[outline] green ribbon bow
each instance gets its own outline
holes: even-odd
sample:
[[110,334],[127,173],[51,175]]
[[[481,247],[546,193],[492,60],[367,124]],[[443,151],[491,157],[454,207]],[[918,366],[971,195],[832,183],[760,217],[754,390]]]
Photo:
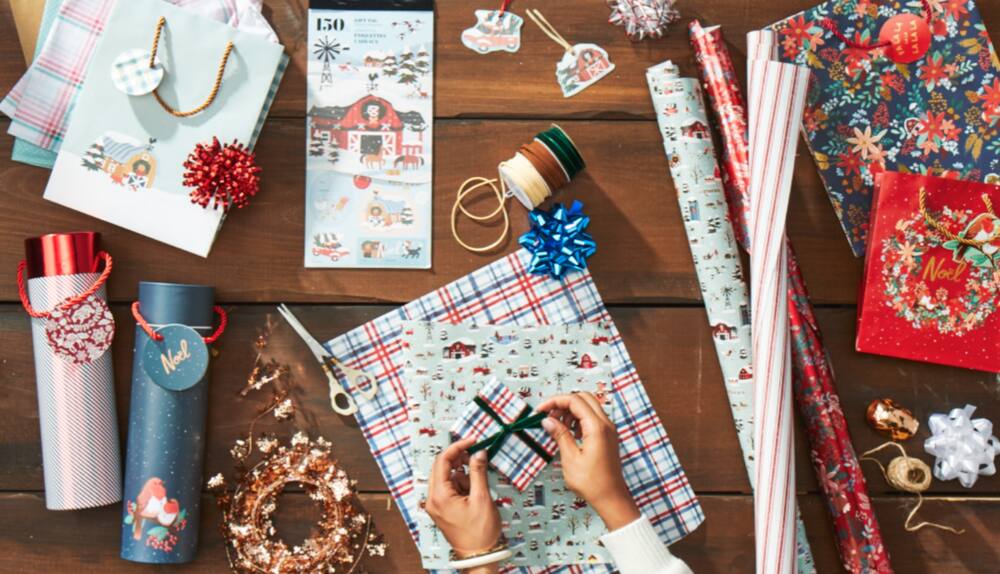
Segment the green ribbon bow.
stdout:
[[474,399],[475,403],[497,423],[501,426],[501,430],[470,447],[467,452],[471,455],[486,449],[488,458],[492,458],[499,451],[506,439],[512,435],[516,435],[531,449],[548,463],[552,461],[552,456],[524,430],[542,428],[541,423],[548,415],[543,412],[532,414],[531,406],[526,406],[512,423],[506,423],[490,405],[490,404],[477,395]]

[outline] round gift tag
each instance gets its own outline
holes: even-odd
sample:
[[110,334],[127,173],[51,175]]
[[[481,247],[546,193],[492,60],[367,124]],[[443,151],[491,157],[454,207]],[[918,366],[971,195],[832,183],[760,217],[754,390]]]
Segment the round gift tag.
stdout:
[[879,42],[891,44],[886,48],[886,54],[889,58],[898,63],[911,63],[921,59],[928,50],[931,43],[931,33],[928,23],[923,17],[910,13],[896,15],[889,19],[883,26],[879,35]]
[[161,340],[147,339],[142,352],[142,363],[144,371],[156,383],[167,390],[180,391],[193,387],[205,376],[209,361],[209,351],[201,335],[187,325],[171,324],[157,329],[156,333],[161,336]]
[[104,354],[112,343],[115,326],[114,319],[105,301],[94,294],[78,304],[66,307],[65,302],[58,305],[49,313],[46,323],[45,331],[48,342],[55,354],[62,359],[75,364],[88,364]]
[[164,75],[164,70],[158,57],[154,60],[152,68],[150,64],[151,53],[148,49],[136,48],[124,52],[113,62],[111,70],[112,81],[116,88],[130,96],[141,96],[153,92],[160,84]]

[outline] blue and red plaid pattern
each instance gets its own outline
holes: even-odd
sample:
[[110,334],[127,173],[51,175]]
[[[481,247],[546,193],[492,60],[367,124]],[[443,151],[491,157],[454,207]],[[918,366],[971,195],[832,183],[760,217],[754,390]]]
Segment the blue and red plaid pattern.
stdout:
[[[611,343],[615,418],[619,433],[623,470],[628,485],[641,511],[652,521],[664,542],[671,543],[693,531],[705,517],[660,420],[653,407],[632,362],[588,271],[570,273],[561,280],[531,274],[526,271],[532,254],[522,249],[326,343],[328,350],[351,367],[364,370],[378,383],[377,395],[370,401],[356,394],[359,409],[355,416],[414,540],[418,538],[415,516],[420,502],[414,494],[414,478],[401,356],[403,323],[410,320],[528,325],[606,321],[614,332]],[[574,565],[510,571],[547,573],[609,572],[613,569],[606,565]],[[341,381],[350,392],[353,385],[341,376]]]
[[[518,432],[506,438],[498,452],[491,457],[490,462],[495,469],[509,479],[515,488],[522,491],[533,482],[538,473],[548,464],[548,459],[544,458],[523,440]],[[507,424],[514,423],[529,405],[500,381],[494,378],[476,394],[482,400]],[[472,438],[479,442],[503,430],[492,416],[481,408],[477,403],[472,402],[463,412],[451,429],[452,434],[457,436],[461,439]],[[553,439],[543,429],[527,429],[522,432],[548,455],[550,460],[559,449]]]

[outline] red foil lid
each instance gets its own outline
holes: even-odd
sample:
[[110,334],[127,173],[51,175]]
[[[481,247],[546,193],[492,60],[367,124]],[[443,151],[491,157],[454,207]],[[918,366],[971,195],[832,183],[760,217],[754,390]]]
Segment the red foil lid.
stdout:
[[74,232],[51,234],[26,239],[25,244],[28,278],[45,276],[66,275],[97,272],[101,262],[97,257],[99,250],[100,234],[96,232]]

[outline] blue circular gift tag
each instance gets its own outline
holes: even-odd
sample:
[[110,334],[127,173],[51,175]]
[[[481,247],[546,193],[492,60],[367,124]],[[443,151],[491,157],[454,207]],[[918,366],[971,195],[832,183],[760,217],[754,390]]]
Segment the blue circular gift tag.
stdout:
[[168,390],[181,391],[192,387],[202,380],[207,370],[209,359],[208,348],[200,334],[188,326],[170,323],[155,331],[164,338],[158,341],[148,338],[142,352],[142,363],[144,371],[155,383]]
[[121,53],[112,64],[111,71],[112,82],[115,87],[126,94],[132,96],[140,96],[148,94],[154,91],[162,81],[164,74],[164,69],[160,62],[159,58],[154,59],[153,66],[150,66],[151,53],[148,49],[140,48],[135,48]]

